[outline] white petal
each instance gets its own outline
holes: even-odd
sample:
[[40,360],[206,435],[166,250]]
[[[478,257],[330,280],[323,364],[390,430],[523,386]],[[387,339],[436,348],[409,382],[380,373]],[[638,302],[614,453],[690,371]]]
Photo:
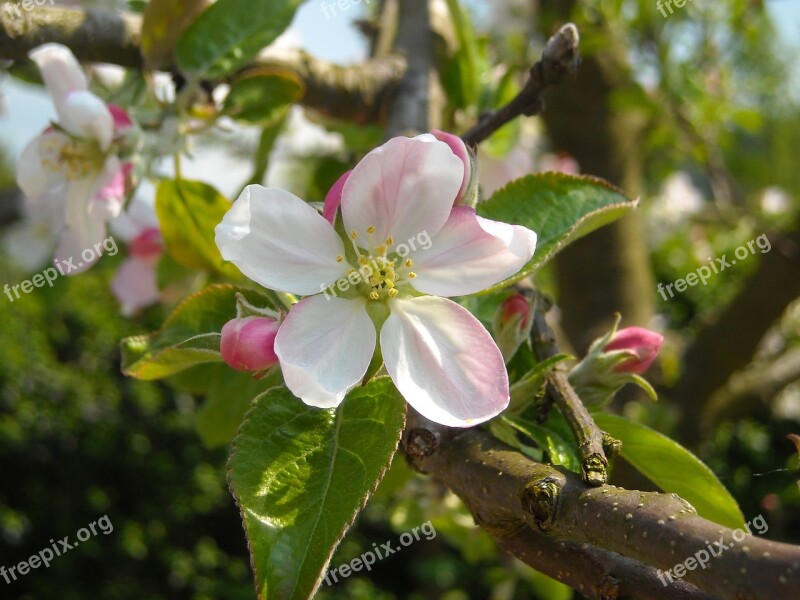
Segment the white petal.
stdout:
[[[98,183],[96,179],[87,178],[68,183],[67,191],[65,223],[56,252],[56,259],[62,266],[66,275],[76,275],[90,268],[99,259],[106,233],[105,221],[89,215],[88,204],[98,189]],[[100,251],[95,250],[99,245]]]
[[76,136],[97,140],[102,150],[107,150],[113,138],[114,130],[114,122],[113,117],[106,105],[99,97],[88,91],[76,91],[68,94],[61,100],[53,98],[59,118],[59,124],[67,131]]
[[355,230],[364,237],[369,226],[376,226],[374,237],[380,243],[391,235],[398,245],[425,233],[432,237],[441,229],[447,220],[462,183],[464,172],[463,165],[446,144],[429,135],[416,138],[396,137],[369,153],[355,168],[343,187],[341,206],[346,231]]
[[275,351],[279,358],[285,382],[288,388],[308,405],[324,408],[335,407],[342,401],[346,394],[363,379],[373,355],[376,344],[375,328],[366,310],[366,299],[328,299],[321,295],[307,298],[292,307],[287,318],[281,326],[275,340]]
[[100,177],[100,188],[90,202],[89,211],[95,217],[108,221],[119,216],[125,199],[125,183],[127,172],[116,155],[111,154],[106,159],[103,171]]
[[56,100],[63,98],[70,92],[75,91],[88,90],[88,85],[85,73],[69,48],[60,44],[50,43],[41,46],[30,52],[29,56],[38,66],[49,94]]
[[461,306],[447,299],[428,296],[390,302],[391,314],[382,327],[380,344],[387,370],[395,384],[408,403],[428,419],[444,425],[456,427],[469,427],[490,419],[504,410],[509,403],[509,383],[503,357],[490,335],[477,319]]
[[310,206],[292,194],[280,189],[249,185],[241,194],[216,228],[216,242],[224,259],[231,261],[249,278],[270,289],[302,295],[317,294],[346,273],[346,263],[337,263],[336,256],[345,254],[343,243],[329,222]]
[[432,240],[428,249],[421,249],[411,253],[417,278],[413,280],[413,286],[423,293],[441,296],[454,296],[472,294],[483,290],[518,272],[531,258],[535,250],[537,238],[536,233],[524,227],[485,219],[477,216],[472,208],[459,206],[454,208],[446,225]]
[[49,189],[53,187],[58,178],[54,178],[55,173],[44,168],[41,162],[39,150],[40,143],[46,134],[42,134],[32,139],[23,150],[17,161],[17,182],[20,188],[27,197],[33,199],[40,197]]

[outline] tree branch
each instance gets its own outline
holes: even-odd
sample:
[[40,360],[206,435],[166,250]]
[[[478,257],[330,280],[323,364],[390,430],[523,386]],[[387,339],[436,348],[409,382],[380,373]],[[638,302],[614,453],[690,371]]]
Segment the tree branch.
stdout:
[[[800,548],[751,536],[735,542],[732,530],[699,517],[693,507],[675,495],[623,490],[614,486],[589,487],[575,474],[533,461],[505,445],[481,429],[455,430],[436,425],[411,412],[402,445],[412,466],[444,483],[466,503],[477,523],[531,566],[553,573],[553,556],[543,556],[554,549],[552,544],[541,546],[543,533],[549,540],[566,543],[564,557],[557,557],[563,580],[576,576],[597,598],[608,597],[597,593],[606,577],[623,578],[627,589],[634,589],[630,597],[657,598],[662,590],[669,592],[662,597],[674,597],[677,590],[667,577],[616,558],[613,553],[666,571],[718,541],[727,547],[700,569],[687,571],[683,580],[716,597],[760,600],[788,597],[800,586]],[[601,577],[599,569],[572,575],[573,563],[586,567],[587,559],[576,552],[598,552],[610,566]],[[638,577],[646,578],[652,595],[637,595]]]
[[574,74],[580,62],[579,49],[579,36],[577,28],[571,22],[561,27],[548,41],[542,53],[541,60],[534,64],[529,73],[529,77],[525,85],[518,95],[505,106],[498,110],[487,114],[472,128],[462,138],[466,144],[474,148],[502,126],[521,115],[532,116],[541,112],[544,106],[542,94],[549,86],[557,84],[568,74]]
[[[99,8],[80,9],[57,7],[40,7],[33,11],[24,11],[20,18],[4,10],[0,10],[0,58],[15,60],[26,60],[29,51],[43,43],[52,42],[60,43],[70,48],[79,60],[87,62],[104,62],[132,68],[142,68],[143,64],[139,49],[141,24],[140,16]],[[302,51],[269,49],[245,68],[275,67],[291,71],[305,83],[306,92],[301,104],[327,115],[361,124],[386,121],[386,100],[406,72],[406,59],[397,54],[378,57],[357,65],[345,67],[317,59]]]

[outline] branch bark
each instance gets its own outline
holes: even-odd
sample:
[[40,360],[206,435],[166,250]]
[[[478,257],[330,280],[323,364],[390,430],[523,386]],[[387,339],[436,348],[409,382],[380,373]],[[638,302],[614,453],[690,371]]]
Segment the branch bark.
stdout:
[[529,77],[523,89],[505,106],[482,117],[479,122],[461,137],[465,143],[473,148],[490,136],[503,125],[520,116],[533,116],[541,112],[545,106],[542,96],[546,89],[561,82],[564,77],[575,73],[580,62],[578,29],[571,22],[560,28],[548,41],[543,50],[541,59],[533,65],[529,72]]
[[[99,8],[82,9],[57,7],[41,7],[17,17],[0,10],[0,59],[26,60],[29,51],[44,43],[55,42],[68,46],[80,61],[109,63],[131,68],[143,68],[143,63],[139,48],[140,42],[141,20],[140,16]],[[387,98],[406,73],[406,59],[398,54],[380,56],[360,64],[345,67],[315,58],[304,52],[291,50],[268,50],[245,68],[275,67],[291,71],[305,83],[306,93],[301,103],[326,115],[358,123],[385,122]]]
[[[630,491],[607,485],[599,487],[588,486],[575,474],[530,460],[480,429],[455,430],[433,424],[416,414],[410,414],[402,445],[411,465],[441,481],[463,500],[479,524],[523,561],[569,583],[596,598],[620,597],[602,594],[603,582],[613,578],[625,586],[626,598],[672,598],[682,592],[692,598],[715,597],[760,600],[789,597],[800,587],[800,548],[748,535],[743,540],[731,530],[697,516],[695,509],[674,494]],[[674,587],[677,582],[644,565],[667,571],[717,541],[727,547],[709,560],[705,568],[687,571],[683,581],[695,588]],[[592,552],[609,562],[601,569],[588,567]],[[558,547],[564,552],[552,555]]]

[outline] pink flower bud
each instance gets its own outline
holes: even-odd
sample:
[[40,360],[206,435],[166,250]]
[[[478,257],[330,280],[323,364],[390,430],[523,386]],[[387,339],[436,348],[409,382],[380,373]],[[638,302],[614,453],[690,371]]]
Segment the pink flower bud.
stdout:
[[507,363],[528,337],[531,318],[531,307],[530,302],[523,294],[517,293],[509,297],[500,304],[494,318],[492,329],[495,341]]
[[112,116],[115,130],[118,131],[132,127],[133,121],[125,110],[119,106],[114,104],[108,104],[107,107]]
[[464,173],[460,190],[455,200],[454,205],[459,205],[463,199],[469,187],[472,176],[472,161],[470,152],[466,145],[461,138],[453,134],[434,129],[431,133],[436,139],[447,144],[455,155],[461,160],[464,166]]
[[160,231],[157,227],[152,227],[146,229],[137,235],[130,243],[130,252],[132,256],[141,259],[148,259],[160,256],[163,251],[163,243]]
[[506,299],[500,306],[501,317],[504,322],[509,323],[518,318],[518,328],[522,331],[527,331],[531,315],[531,308],[529,300],[522,294],[517,293]]
[[341,202],[343,188],[352,171],[351,169],[342,175],[333,185],[326,196],[323,207],[322,216],[333,224],[336,219],[337,212]]
[[234,369],[242,371],[261,371],[277,365],[279,361],[274,349],[274,341],[280,325],[276,320],[266,317],[251,316],[243,318],[235,318],[224,325],[221,332],[220,350],[223,358],[228,365]]
[[637,356],[621,363],[614,367],[614,371],[620,373],[626,372],[630,373],[641,374],[645,372],[655,360],[661,348],[663,341],[663,336],[655,332],[635,326],[622,329],[616,332],[609,343],[604,346],[603,351],[624,350],[634,352]]

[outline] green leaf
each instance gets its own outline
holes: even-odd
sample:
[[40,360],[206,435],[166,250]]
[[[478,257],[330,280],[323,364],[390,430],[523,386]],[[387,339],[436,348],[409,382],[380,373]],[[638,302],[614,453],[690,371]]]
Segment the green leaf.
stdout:
[[179,39],[176,48],[176,61],[180,70],[190,78],[216,79],[232,73],[278,37],[290,24],[301,0],[219,0],[198,17]]
[[224,103],[223,112],[232,118],[255,124],[270,125],[281,119],[292,104],[300,100],[305,95],[305,84],[297,75],[285,69],[273,68],[258,68],[249,70],[233,82]]
[[169,66],[172,62],[172,55],[177,41],[179,37],[202,11],[210,4],[212,0],[150,0],[144,11],[142,23],[140,49],[146,64],[150,69],[157,69],[164,66]]
[[234,279],[241,279],[241,274],[232,264],[224,262],[215,243],[214,230],[230,207],[231,203],[213,187],[202,182],[186,180],[164,180],[158,186],[156,196],[156,210],[167,253],[177,262],[189,268],[212,271]]
[[210,371],[209,383],[206,393],[204,403],[196,415],[195,424],[202,441],[208,447],[220,446],[228,443],[235,437],[248,409],[255,398],[269,389],[281,384],[280,370],[276,370],[263,379],[254,379],[251,373],[232,370],[225,364],[204,365],[205,370]]
[[694,506],[700,516],[731,528],[743,527],[744,517],[737,503],[708,466],[681,445],[653,429],[622,417],[605,413],[594,413],[593,417],[599,427],[622,442],[621,456],[629,463],[664,491],[677,494]]
[[562,173],[540,173],[526,176],[511,183],[496,192],[492,197],[478,205],[478,213],[486,218],[524,226],[536,232],[538,236],[536,252],[530,262],[515,275],[491,288],[486,293],[500,289],[535,273],[569,243],[623,216],[638,204],[638,200],[630,200],[619,190],[603,180],[594,177],[569,175]]
[[236,293],[240,291],[251,303],[261,306],[272,306],[266,296],[252,290],[226,285],[213,285],[187,298],[170,315],[161,329],[151,334],[134,336],[123,339],[121,343],[122,359],[122,369],[125,374],[143,380],[153,380],[167,377],[197,364],[222,361],[219,351],[220,330],[225,323],[236,316]]
[[575,445],[568,442],[557,433],[532,421],[518,417],[502,417],[502,420],[518,431],[535,441],[537,445],[548,453],[551,462],[556,465],[562,465],[573,472],[579,472],[581,463]]
[[321,410],[308,407],[284,388],[273,388],[255,401],[236,438],[229,464],[229,481],[244,521],[260,600],[304,600],[311,597],[322,581],[326,567],[334,550],[382,478],[396,450],[404,424],[405,403],[388,378],[381,378],[352,391],[338,409]]

